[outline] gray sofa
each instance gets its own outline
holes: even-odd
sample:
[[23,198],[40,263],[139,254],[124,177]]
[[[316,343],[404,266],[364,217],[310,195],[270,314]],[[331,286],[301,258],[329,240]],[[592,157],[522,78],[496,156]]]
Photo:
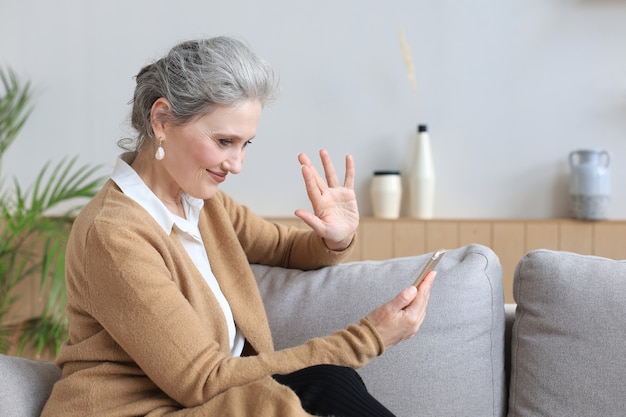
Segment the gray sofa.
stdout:
[[[514,291],[516,305],[504,305],[501,268],[497,257],[490,249],[479,245],[470,245],[449,251],[439,265],[426,320],[417,336],[392,348],[359,371],[371,392],[400,417],[428,416],[511,417],[550,416],[625,416],[626,410],[626,262],[545,250],[532,251],[520,260],[515,276]],[[301,271],[252,265],[265,301],[277,348],[284,348],[333,331],[355,321],[411,283],[429,255],[344,264],[313,271]],[[53,364],[0,355],[0,417],[28,417],[37,415],[59,373]]]

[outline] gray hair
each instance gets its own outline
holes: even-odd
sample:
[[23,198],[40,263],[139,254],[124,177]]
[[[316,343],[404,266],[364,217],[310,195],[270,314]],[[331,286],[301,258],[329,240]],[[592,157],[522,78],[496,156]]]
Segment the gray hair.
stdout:
[[215,37],[215,38],[187,41],[174,46],[167,55],[155,62],[144,67],[136,77],[136,86],[132,103],[131,125],[138,133],[137,139],[122,139],[117,143],[122,149],[137,151],[146,139],[155,140],[151,122],[151,109],[155,101],[163,96],[169,103],[171,110],[165,117],[171,122],[177,125],[183,125],[195,118],[209,112],[214,105],[234,105],[250,99],[259,100],[263,106],[273,100],[278,88],[278,80],[270,65],[257,56],[241,41],[228,37]]

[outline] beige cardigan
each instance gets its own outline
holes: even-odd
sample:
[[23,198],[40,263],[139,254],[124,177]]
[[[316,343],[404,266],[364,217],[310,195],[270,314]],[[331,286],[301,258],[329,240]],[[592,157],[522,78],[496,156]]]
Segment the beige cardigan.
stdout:
[[109,181],[98,194],[81,212],[73,226],[67,249],[66,272],[70,334],[57,359],[63,373],[44,409],[43,417],[132,416],[164,416],[176,411],[175,416],[307,416],[294,393],[274,381],[270,375],[290,372],[316,364],[333,364],[358,368],[383,352],[384,346],[377,332],[366,319],[334,334],[290,349],[274,351],[267,318],[249,263],[257,263],[302,269],[313,269],[340,261],[346,253],[332,251],[312,232],[272,224],[257,216],[221,192],[205,203],[199,226],[214,273],[232,309],[235,321],[247,340],[244,357],[230,357],[227,326],[220,307],[201,275],[174,234],[168,235],[141,206],[123,194],[113,181]]

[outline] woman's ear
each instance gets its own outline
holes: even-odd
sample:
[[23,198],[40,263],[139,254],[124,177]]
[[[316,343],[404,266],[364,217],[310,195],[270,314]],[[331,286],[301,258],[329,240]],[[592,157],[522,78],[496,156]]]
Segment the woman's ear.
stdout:
[[165,136],[165,125],[169,119],[169,115],[171,111],[171,107],[167,99],[162,97],[157,99],[152,106],[150,115],[151,125],[155,138],[157,138]]

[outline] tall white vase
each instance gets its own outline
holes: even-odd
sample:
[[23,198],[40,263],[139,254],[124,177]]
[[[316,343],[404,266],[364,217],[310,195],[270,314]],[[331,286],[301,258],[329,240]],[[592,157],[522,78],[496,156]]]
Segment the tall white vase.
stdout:
[[435,183],[435,171],[430,140],[427,125],[421,123],[418,127],[412,152],[409,165],[408,182],[409,213],[410,217],[422,219],[433,219],[434,209]]

